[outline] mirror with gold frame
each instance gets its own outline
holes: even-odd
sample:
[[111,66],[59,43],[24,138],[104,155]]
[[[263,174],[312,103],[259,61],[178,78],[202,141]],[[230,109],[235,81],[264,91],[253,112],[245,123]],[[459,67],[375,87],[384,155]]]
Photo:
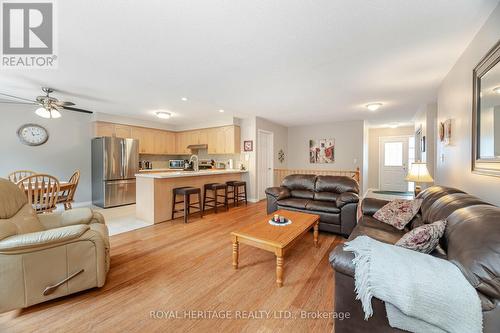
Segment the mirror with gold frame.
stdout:
[[473,89],[472,150],[472,171],[476,173],[495,176],[500,176],[500,63],[500,41],[494,46],[476,67],[473,72]]

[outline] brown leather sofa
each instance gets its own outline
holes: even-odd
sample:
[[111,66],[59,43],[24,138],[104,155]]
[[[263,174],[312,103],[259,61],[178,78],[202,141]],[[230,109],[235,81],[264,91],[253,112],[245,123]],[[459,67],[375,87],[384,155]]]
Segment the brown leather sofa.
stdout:
[[266,189],[267,201],[267,210],[268,214],[280,209],[305,212],[320,215],[319,229],[325,231],[337,233],[348,237],[356,223],[356,217],[359,198],[359,185],[354,179],[344,176],[322,176],[298,174],[294,174],[284,178],[280,187],[274,187]]
[[[431,255],[453,262],[476,289],[482,302],[484,333],[500,332],[500,209],[457,189],[439,186],[434,186],[420,193],[418,197],[423,199],[420,211],[405,230],[400,231],[375,219],[372,215],[388,201],[366,198],[362,203],[362,217],[350,236],[349,241],[361,235],[365,235],[386,243],[395,244],[404,233],[420,225],[446,218],[448,223],[443,237],[438,247]],[[330,261],[335,271],[335,312],[350,312],[350,319],[335,320],[335,333],[380,332],[404,332],[389,326],[384,303],[376,297],[372,299],[374,314],[369,320],[365,321],[360,301],[355,299],[353,253],[343,251],[343,245],[339,245],[330,253]]]

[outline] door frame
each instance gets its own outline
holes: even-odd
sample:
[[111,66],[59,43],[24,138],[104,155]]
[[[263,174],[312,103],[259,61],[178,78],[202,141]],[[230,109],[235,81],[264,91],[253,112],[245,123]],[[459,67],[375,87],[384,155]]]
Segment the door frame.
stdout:
[[259,167],[259,163],[261,155],[260,144],[260,134],[270,135],[270,143],[268,147],[268,152],[269,156],[268,157],[270,161],[270,171],[269,169],[271,185],[272,187],[274,184],[274,134],[273,132],[261,129],[257,129],[257,140],[256,144],[257,150],[256,159],[257,173],[256,171],[257,181],[257,199],[258,201],[262,200],[266,198],[265,193],[266,188],[260,189],[261,185],[259,179],[260,179],[259,172],[260,172]]
[[[382,163],[383,159],[382,152],[382,145],[383,139],[391,138],[395,139],[400,138],[406,138],[407,142],[406,147],[408,151],[407,157],[409,157],[409,138],[410,138],[415,135],[392,135],[387,136],[380,136],[379,139],[378,161],[378,189],[381,190],[382,170]],[[408,161],[404,161],[406,164],[406,172],[408,172],[409,164],[408,166]]]

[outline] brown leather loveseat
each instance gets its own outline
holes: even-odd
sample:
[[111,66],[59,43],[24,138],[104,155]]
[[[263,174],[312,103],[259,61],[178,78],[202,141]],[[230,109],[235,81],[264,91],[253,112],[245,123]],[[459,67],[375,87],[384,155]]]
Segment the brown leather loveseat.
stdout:
[[[464,192],[454,188],[435,186],[420,193],[418,197],[423,199],[420,211],[405,230],[400,231],[374,218],[374,213],[388,201],[369,198],[362,201],[362,217],[350,236],[349,241],[362,234],[386,243],[394,244],[409,230],[418,226],[447,218],[446,229],[438,247],[431,255],[450,261],[457,266],[476,289],[482,305],[484,333],[500,332],[500,209]],[[374,333],[391,332],[404,332],[389,326],[384,303],[376,298],[372,298],[373,316],[365,322],[360,300],[355,300],[353,253],[344,251],[341,243],[330,253],[330,261],[335,271],[335,312],[350,312],[350,319],[335,320],[335,333],[345,333],[370,332]]]
[[268,214],[280,209],[306,212],[319,215],[320,217],[319,229],[348,236],[356,224],[356,215],[359,198],[359,185],[354,179],[344,176],[318,176],[314,175],[294,174],[284,178],[280,187],[274,187],[266,189],[267,201],[267,210]]

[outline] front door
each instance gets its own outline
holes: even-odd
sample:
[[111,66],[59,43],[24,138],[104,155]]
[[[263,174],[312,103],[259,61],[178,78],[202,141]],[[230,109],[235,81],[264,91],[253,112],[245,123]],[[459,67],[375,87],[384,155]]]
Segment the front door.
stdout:
[[407,174],[408,150],[408,145],[409,137],[380,137],[380,145],[379,154],[380,152],[379,167],[379,186],[380,190],[405,192],[408,191],[408,182],[404,180]]

